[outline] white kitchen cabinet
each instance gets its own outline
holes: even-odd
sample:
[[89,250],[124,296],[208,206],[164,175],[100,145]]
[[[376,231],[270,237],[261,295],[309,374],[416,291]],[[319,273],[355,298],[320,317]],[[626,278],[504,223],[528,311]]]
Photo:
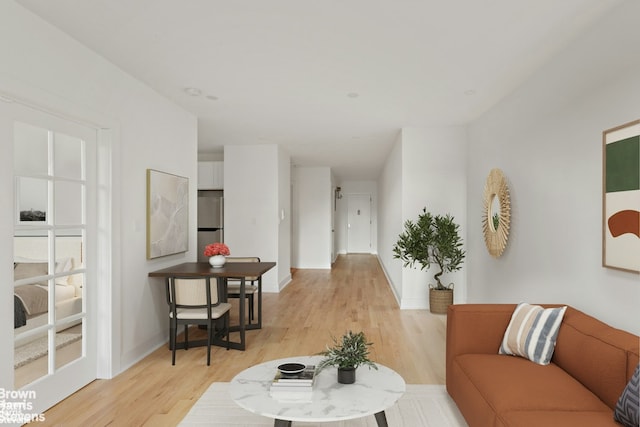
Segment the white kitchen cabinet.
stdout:
[[203,190],[222,190],[224,186],[224,165],[223,161],[202,161],[198,163],[198,189]]

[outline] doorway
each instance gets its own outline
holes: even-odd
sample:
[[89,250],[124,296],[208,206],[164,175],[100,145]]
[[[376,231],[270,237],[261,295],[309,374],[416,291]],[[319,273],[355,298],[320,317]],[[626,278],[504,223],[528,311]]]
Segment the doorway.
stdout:
[[372,199],[370,194],[348,194],[347,199],[347,253],[371,253],[371,207]]

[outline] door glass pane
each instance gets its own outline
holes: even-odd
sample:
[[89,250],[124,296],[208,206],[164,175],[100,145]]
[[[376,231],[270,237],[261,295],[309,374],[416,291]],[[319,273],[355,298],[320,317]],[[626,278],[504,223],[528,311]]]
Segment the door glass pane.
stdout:
[[57,369],[68,364],[81,357],[83,353],[82,349],[83,347],[82,320],[78,320],[78,321],[56,332],[56,344],[55,365]]
[[77,179],[78,180],[82,178],[82,140],[59,133],[54,133],[54,172],[57,177]]
[[20,262],[14,261],[14,281],[26,279],[31,279],[28,284],[35,283],[41,278],[40,283],[45,285],[47,279],[46,277],[49,273],[48,266],[48,262],[45,261],[41,262],[36,262],[35,260],[23,259],[25,260]]
[[82,194],[83,187],[81,183],[62,181],[55,182],[55,196],[54,200],[55,210],[55,225],[74,225],[81,224],[83,219]]
[[14,236],[14,272],[15,280],[20,280],[16,277],[23,273],[15,274],[19,263],[47,263],[49,258],[48,247],[49,249],[48,239],[46,230],[22,230]]
[[82,313],[83,309],[83,301],[82,297],[84,278],[84,274],[75,274],[56,279],[55,293],[56,305],[56,322],[61,323],[66,323],[69,317]]
[[48,194],[48,180],[44,179],[24,177],[18,177],[16,180],[17,202],[18,204],[17,209],[19,213],[19,222],[33,223],[36,222],[46,222],[47,218]]
[[56,271],[56,273],[64,273],[68,274],[74,270],[83,268],[84,260],[84,256],[83,251],[84,247],[83,240],[83,231],[80,229],[63,229],[56,230],[55,237]]
[[14,350],[14,363],[15,385],[16,389],[24,386],[48,374],[48,331],[45,329],[32,336],[21,339],[16,339]]
[[21,175],[48,175],[48,130],[23,123],[17,122],[14,125],[14,166],[17,173]]

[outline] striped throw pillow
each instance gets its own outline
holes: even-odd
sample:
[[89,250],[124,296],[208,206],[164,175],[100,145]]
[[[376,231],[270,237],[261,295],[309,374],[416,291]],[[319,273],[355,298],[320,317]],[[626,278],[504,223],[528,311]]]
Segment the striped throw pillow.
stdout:
[[541,306],[519,303],[515,309],[505,333],[502,343],[499,350],[499,354],[505,354],[523,357],[541,365],[546,365],[550,363],[555,347],[557,335],[565,312],[567,307],[545,309]]

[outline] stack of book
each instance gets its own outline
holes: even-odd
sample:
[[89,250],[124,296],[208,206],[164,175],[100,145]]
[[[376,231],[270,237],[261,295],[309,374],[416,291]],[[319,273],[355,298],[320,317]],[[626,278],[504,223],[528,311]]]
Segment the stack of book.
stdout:
[[275,375],[270,388],[270,395],[275,399],[281,401],[311,402],[312,398],[312,393],[315,376],[315,365],[307,365],[302,372],[294,374],[285,374],[279,371]]

